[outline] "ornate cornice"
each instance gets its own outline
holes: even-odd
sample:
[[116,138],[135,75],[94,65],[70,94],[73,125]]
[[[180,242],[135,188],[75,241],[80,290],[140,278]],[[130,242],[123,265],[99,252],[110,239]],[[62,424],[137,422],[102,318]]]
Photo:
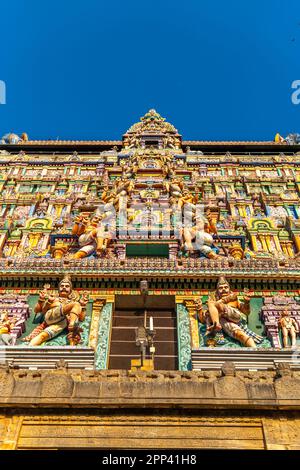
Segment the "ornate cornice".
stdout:
[[6,366],[0,370],[1,408],[31,406],[42,408],[78,408],[82,407],[97,408],[137,408],[142,405],[144,409],[162,408],[206,408],[233,409],[237,408],[250,409],[284,409],[295,410],[300,408],[300,373],[291,371],[286,364],[278,364],[276,371],[236,371],[230,363],[225,363],[220,371],[171,371],[133,372],[124,370],[96,371],[74,371],[66,369],[62,363],[55,371],[16,370]]

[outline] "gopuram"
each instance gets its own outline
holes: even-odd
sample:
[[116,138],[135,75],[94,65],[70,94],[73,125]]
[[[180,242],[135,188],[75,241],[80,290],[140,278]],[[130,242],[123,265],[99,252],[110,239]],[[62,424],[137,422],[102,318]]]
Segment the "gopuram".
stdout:
[[285,138],[277,134],[273,141],[229,142],[185,141],[173,126],[152,108],[117,141],[31,141],[27,135],[6,134],[0,141],[0,449],[135,449],[168,448],[197,449],[300,449],[300,145],[299,134],[291,134]]

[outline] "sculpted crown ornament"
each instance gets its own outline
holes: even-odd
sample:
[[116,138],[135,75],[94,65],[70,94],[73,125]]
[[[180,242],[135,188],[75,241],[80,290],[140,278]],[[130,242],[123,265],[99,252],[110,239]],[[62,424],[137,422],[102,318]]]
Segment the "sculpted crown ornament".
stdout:
[[140,120],[140,122],[133,124],[123,136],[123,141],[125,148],[133,148],[144,147],[148,145],[156,145],[160,148],[168,148],[179,149],[181,145],[181,137],[178,133],[177,129],[171,124],[167,122],[162,116],[153,109],[150,109]]

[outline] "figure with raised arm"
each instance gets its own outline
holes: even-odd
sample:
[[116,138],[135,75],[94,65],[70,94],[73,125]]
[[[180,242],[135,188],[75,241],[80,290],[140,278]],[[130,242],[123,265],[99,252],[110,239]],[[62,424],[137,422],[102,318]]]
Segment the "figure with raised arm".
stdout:
[[210,325],[207,329],[207,334],[214,333],[223,330],[226,334],[240,342],[243,345],[247,347],[256,347],[256,344],[262,343],[263,337],[255,333],[248,328],[245,321],[250,312],[250,298],[248,295],[244,295],[243,301],[238,300],[238,294],[231,291],[229,283],[224,277],[220,277],[217,285],[217,289],[215,293],[208,301],[208,310]]
[[42,323],[35,328],[23,341],[29,342],[29,346],[38,346],[57,336],[65,330],[69,332],[67,336],[69,345],[77,345],[80,341],[80,333],[81,329],[78,323],[83,321],[85,317],[85,308],[88,302],[88,298],[86,292],[81,296],[73,290],[71,279],[66,275],[59,284],[58,290],[58,294],[51,292],[47,284],[39,294],[39,298],[34,310],[35,314],[40,314],[42,318]]
[[89,256],[95,252],[99,256],[103,255],[107,248],[111,240],[110,232],[105,230],[105,225],[103,222],[104,217],[96,213],[91,217],[84,212],[75,218],[75,222],[73,228],[72,233],[78,236],[79,250],[75,254],[71,255],[71,258],[76,259],[80,259]]

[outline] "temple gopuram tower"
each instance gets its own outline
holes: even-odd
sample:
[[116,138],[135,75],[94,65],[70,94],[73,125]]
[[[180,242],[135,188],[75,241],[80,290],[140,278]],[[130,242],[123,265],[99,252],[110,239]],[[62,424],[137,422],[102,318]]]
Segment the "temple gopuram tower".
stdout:
[[6,134],[0,141],[0,330],[1,449],[179,449],[300,449],[300,357],[299,352],[300,308],[300,149],[297,134],[282,138],[278,133],[273,141],[229,142],[185,141],[175,127],[152,108],[139,121],[131,126],[120,141],[31,141],[27,135]]

